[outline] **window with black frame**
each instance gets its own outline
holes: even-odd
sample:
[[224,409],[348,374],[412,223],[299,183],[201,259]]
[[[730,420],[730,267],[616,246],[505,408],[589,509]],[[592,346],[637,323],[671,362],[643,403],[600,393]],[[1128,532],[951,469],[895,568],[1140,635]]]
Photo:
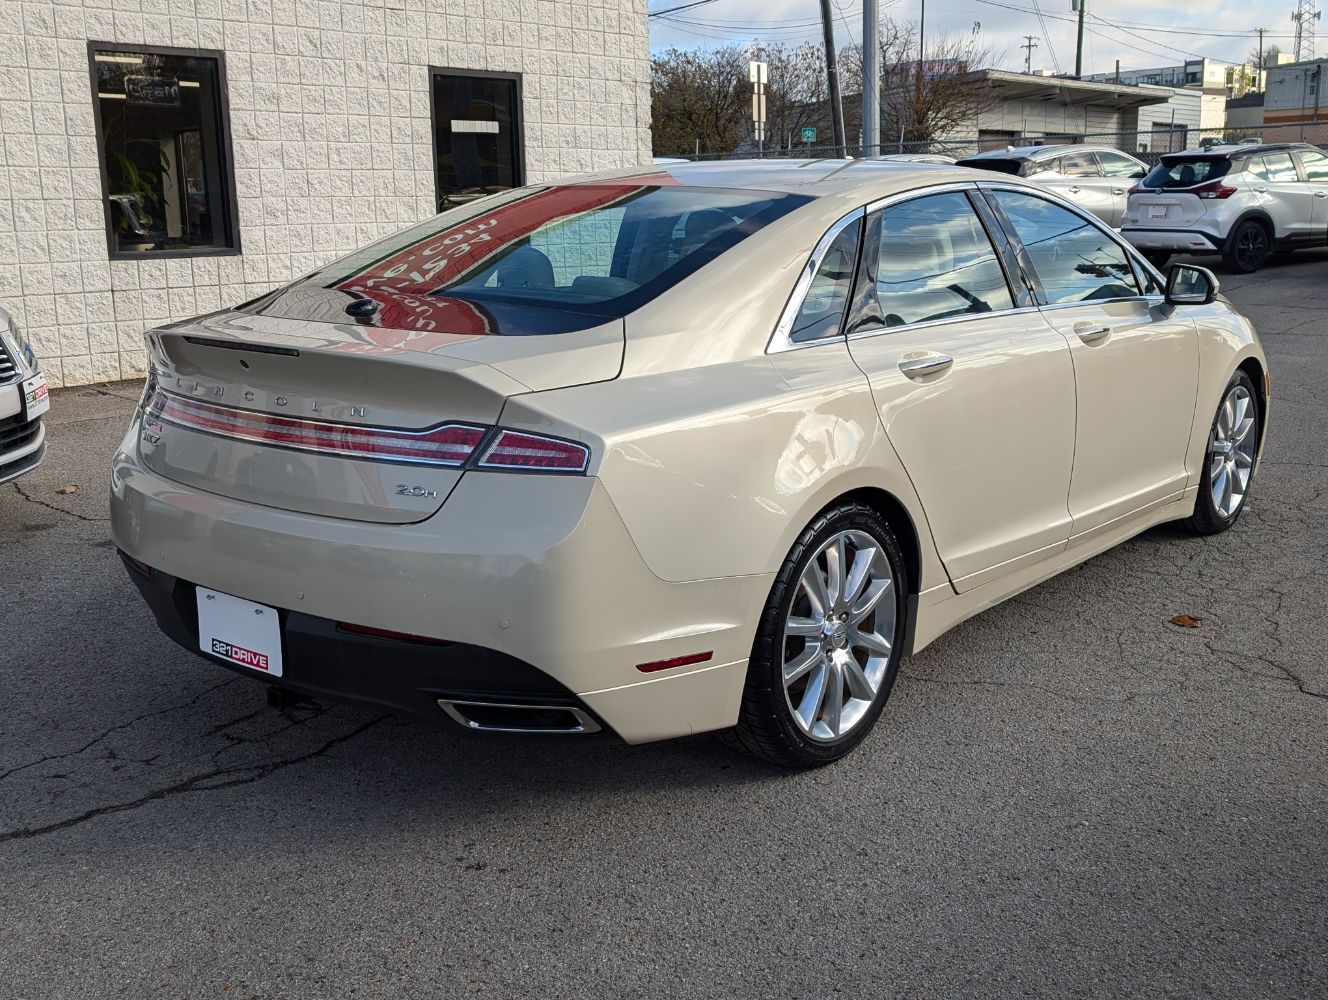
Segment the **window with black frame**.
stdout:
[[220,54],[93,44],[90,49],[109,247],[112,256],[156,254],[185,255],[237,250],[233,195]]

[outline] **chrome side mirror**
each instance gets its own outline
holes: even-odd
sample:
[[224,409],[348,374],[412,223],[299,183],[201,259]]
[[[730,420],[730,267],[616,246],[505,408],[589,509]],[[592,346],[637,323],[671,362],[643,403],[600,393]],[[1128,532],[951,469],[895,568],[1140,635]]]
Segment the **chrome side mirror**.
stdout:
[[1209,270],[1199,266],[1187,264],[1174,264],[1167,270],[1165,296],[1166,302],[1171,305],[1205,305],[1214,301],[1220,290],[1220,285],[1215,275]]

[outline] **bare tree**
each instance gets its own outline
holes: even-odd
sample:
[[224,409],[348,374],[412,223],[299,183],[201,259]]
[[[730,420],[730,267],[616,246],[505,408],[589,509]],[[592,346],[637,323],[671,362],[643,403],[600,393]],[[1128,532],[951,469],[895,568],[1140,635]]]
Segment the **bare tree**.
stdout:
[[653,57],[651,63],[652,121],[653,148],[656,155],[691,154],[698,146],[702,152],[730,152],[740,141],[743,118],[751,116],[747,85],[747,53],[744,47],[732,45],[716,49],[686,51],[671,49]]
[[[1253,47],[1247,57],[1248,64],[1257,68],[1268,69],[1277,66],[1277,58],[1281,53],[1280,46],[1273,44],[1262,49],[1262,54],[1258,45]],[[1262,65],[1259,63],[1262,57]]]
[[937,37],[926,46],[925,57],[919,61],[916,27],[913,23],[884,18],[881,25],[882,105],[882,140],[887,143],[892,139],[912,144],[929,143],[955,134],[970,134],[975,131],[979,114],[994,103],[995,98],[988,88],[974,82],[973,71],[990,66],[993,61],[992,51],[982,43],[979,35]]
[[755,47],[749,52],[750,58],[768,63],[766,114],[766,146],[776,148],[787,143],[798,134],[803,126],[818,124],[821,118],[820,107],[829,99],[822,45],[805,43],[795,47],[776,45]]

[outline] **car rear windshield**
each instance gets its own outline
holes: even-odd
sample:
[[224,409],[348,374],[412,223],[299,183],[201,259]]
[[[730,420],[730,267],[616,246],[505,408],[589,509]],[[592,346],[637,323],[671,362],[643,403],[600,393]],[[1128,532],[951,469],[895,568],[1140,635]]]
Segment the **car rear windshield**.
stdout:
[[1176,157],[1167,156],[1152,169],[1141,183],[1142,187],[1158,189],[1186,188],[1212,181],[1224,176],[1230,169],[1231,161],[1226,157],[1210,157],[1198,156]]
[[582,328],[627,315],[777,218],[811,199],[784,193],[660,184],[658,174],[641,179],[520,189],[443,213],[339,260],[277,292],[240,307],[264,315],[348,322],[347,305],[355,322],[384,327],[463,333],[553,333]]
[[1026,161],[1005,157],[985,157],[979,156],[957,161],[957,165],[998,172],[1019,176]]

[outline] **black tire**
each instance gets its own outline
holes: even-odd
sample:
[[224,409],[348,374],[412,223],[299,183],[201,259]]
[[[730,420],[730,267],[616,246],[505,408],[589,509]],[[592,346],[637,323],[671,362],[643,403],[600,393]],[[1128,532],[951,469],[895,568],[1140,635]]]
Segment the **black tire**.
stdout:
[[[1226,531],[1235,524],[1248,501],[1249,491],[1253,487],[1254,469],[1257,465],[1258,450],[1262,428],[1261,400],[1251,379],[1244,371],[1237,370],[1224,389],[1211,425],[1203,458],[1199,490],[1192,515],[1180,523],[1186,529],[1200,535],[1212,535]],[[1244,493],[1237,506],[1226,517],[1221,513],[1213,498],[1213,443],[1221,410],[1229,394],[1240,385],[1249,393],[1254,423],[1249,433],[1254,435],[1254,461]]]
[[1142,254],[1146,260],[1165,275],[1166,273],[1166,267],[1173,255],[1170,251],[1147,251]]
[[[877,512],[859,502],[840,502],[823,511],[800,535],[781,567],[764,608],[753,647],[737,726],[720,735],[728,744],[770,762],[790,768],[818,767],[835,761],[850,753],[869,733],[883,709],[897,675],[906,626],[908,582],[904,562],[895,535]],[[871,704],[851,730],[837,740],[813,740],[798,726],[784,688],[785,625],[798,592],[798,582],[806,566],[829,540],[842,531],[860,531],[870,536],[888,559],[894,592],[881,600],[894,599],[894,630],[884,676]]]
[[1272,238],[1267,228],[1262,222],[1252,219],[1248,219],[1238,225],[1229,238],[1222,256],[1225,268],[1234,273],[1251,273],[1258,270],[1266,261],[1271,251]]

